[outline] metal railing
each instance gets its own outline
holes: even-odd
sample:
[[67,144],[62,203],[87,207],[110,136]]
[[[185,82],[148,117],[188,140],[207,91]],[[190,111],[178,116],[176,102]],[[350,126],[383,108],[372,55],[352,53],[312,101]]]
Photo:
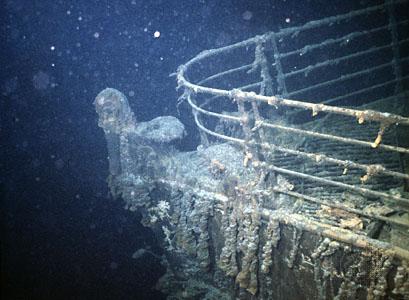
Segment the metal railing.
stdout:
[[[177,74],[178,87],[185,89],[182,98],[191,106],[196,124],[202,133],[203,144],[211,137],[240,145],[243,149],[245,166],[250,165],[261,172],[274,172],[294,179],[299,183],[307,181],[317,185],[360,194],[367,198],[376,198],[398,209],[409,210],[409,198],[387,191],[392,187],[385,184],[381,190],[365,185],[374,177],[380,176],[389,177],[403,185],[403,180],[409,180],[409,175],[401,170],[391,169],[385,164],[340,157],[337,152],[309,151],[307,147],[291,146],[274,142],[275,132],[298,135],[304,139],[319,140],[331,145],[341,145],[347,149],[353,147],[374,157],[386,153],[397,156],[409,155],[409,148],[393,143],[397,128],[409,127],[409,117],[365,108],[359,106],[383,100],[408,99],[407,89],[409,76],[409,34],[409,21],[395,18],[394,10],[409,7],[409,1],[396,0],[344,14],[309,22],[303,25],[265,34],[222,48],[204,51],[179,68]],[[332,199],[312,194],[305,194],[303,190],[290,191],[272,187],[272,193],[282,193],[314,203],[348,211],[358,215],[409,228],[409,223],[397,221],[382,215],[369,214],[358,207],[352,208]],[[354,127],[356,132],[363,132],[362,136],[366,136],[367,126],[377,124],[376,133],[370,141],[304,126],[307,122],[318,123],[320,116],[350,118],[348,126]],[[307,161],[311,165],[323,166],[331,165],[339,168],[339,180],[296,169],[278,165],[272,155],[288,155]],[[215,120],[225,120],[241,128],[239,136],[230,136],[214,129]],[[236,54],[239,64],[219,71],[220,63],[211,64],[213,59],[222,59]],[[342,179],[352,168],[364,173],[356,178],[357,185]],[[324,36],[324,40],[308,44],[308,37],[319,31]],[[380,20],[374,27],[369,28],[359,18],[371,18]],[[209,66],[209,76],[199,78],[204,66]],[[230,88],[232,75],[241,79]],[[256,72],[260,80],[251,83]],[[296,40],[297,47],[291,49],[291,43]],[[375,43],[360,43],[361,39]],[[225,112],[226,107],[231,113]]]

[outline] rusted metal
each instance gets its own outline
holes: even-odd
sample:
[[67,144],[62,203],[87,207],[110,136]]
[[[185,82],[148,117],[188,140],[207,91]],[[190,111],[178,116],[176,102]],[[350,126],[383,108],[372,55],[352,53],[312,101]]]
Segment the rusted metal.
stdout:
[[[337,148],[360,149],[375,156],[387,151],[396,156],[409,154],[409,149],[393,143],[393,139],[388,137],[398,128],[408,128],[409,117],[396,112],[377,111],[366,106],[336,106],[330,104],[341,103],[354,98],[359,104],[379,103],[408,97],[409,93],[402,88],[409,77],[399,68],[399,64],[409,62],[409,56],[397,50],[408,43],[409,39],[398,35],[409,25],[408,20],[395,19],[391,7],[406,1],[396,0],[343,14],[268,33],[225,47],[204,51],[179,68],[177,74],[178,86],[185,89],[187,103],[191,106],[197,127],[207,135],[227,142],[236,144],[244,149],[244,167],[252,167],[264,174],[271,173],[298,178],[297,182],[307,182],[315,187],[325,187],[326,192],[343,190],[362,195],[368,199],[377,198],[398,210],[409,210],[409,198],[404,194],[391,193],[388,185],[379,190],[363,185],[372,175],[380,178],[391,177],[397,185],[409,179],[409,174],[400,171],[395,165],[379,162],[369,163],[370,159],[362,160],[330,153],[321,153],[319,145],[311,150],[300,147],[301,143],[289,145],[276,142],[275,135],[299,136],[301,140],[320,140]],[[395,253],[402,258],[409,259],[407,250],[395,248],[389,243],[377,241],[338,226],[321,223],[306,216],[262,209],[263,216],[276,218],[280,222],[365,249],[378,248]],[[384,18],[372,28],[360,28],[350,32],[326,36],[324,40],[299,46],[295,49],[287,47],[295,37],[316,29],[327,29],[355,19],[367,17],[371,14],[382,14]],[[310,202],[335,208],[370,219],[402,227],[409,227],[406,223],[381,215],[377,215],[330,200],[322,196],[304,193],[301,185],[296,191],[281,189],[276,186],[267,186],[263,193],[280,193]],[[350,117],[349,126],[354,127],[354,135],[333,134],[334,130],[328,132],[315,126],[301,126],[291,123],[299,112],[307,112],[311,123],[323,115],[336,118]],[[246,59],[241,65],[231,66],[225,70],[218,70],[208,77],[193,81],[187,79],[188,72],[198,64],[211,66],[211,59],[223,55],[229,55],[234,51],[242,51]],[[366,175],[360,177],[355,172],[347,175],[362,185],[347,184],[335,176],[326,177],[312,173],[314,168],[295,167],[296,171],[291,168],[277,166],[287,155],[298,158],[293,164],[304,162],[310,166],[334,165],[342,170],[355,169],[364,171]],[[383,57],[388,54],[393,55],[372,65],[365,65],[340,71],[339,76],[329,77],[321,76],[328,68],[333,74],[339,64],[352,65],[362,57],[376,55]],[[297,66],[289,67],[288,59],[309,55],[318,50],[329,49],[333,52],[331,47],[336,47],[337,54],[321,60],[313,61]],[[213,125],[217,119],[239,124],[242,131],[233,136],[214,130]],[[364,37],[382,36],[389,33],[390,41],[381,38],[382,43],[371,45],[362,44],[360,48],[344,51],[351,42],[355,42]],[[393,74],[382,81],[374,81],[369,85],[358,85],[350,89],[344,88],[347,82],[385,75]],[[303,76],[308,79],[309,73],[316,71],[313,84],[295,85],[292,81]],[[231,86],[227,79],[232,73],[244,79],[232,89],[224,89],[220,86]],[[232,107],[229,114],[217,109],[220,103],[214,104],[216,100]],[[394,94],[381,93],[373,95],[375,90],[388,90],[395,85]],[[372,139],[368,141],[368,127],[361,124],[370,123],[371,133],[378,127]],[[260,81],[254,82],[254,74],[259,71]],[[199,115],[213,119],[211,123],[201,119]],[[258,193],[254,187],[248,193]],[[254,54],[252,63],[247,57]],[[286,47],[280,47],[284,38]],[[276,153],[281,154],[275,162]],[[227,201],[223,196],[219,201]],[[252,78],[246,78],[251,72]],[[196,97],[202,101],[196,103]],[[330,96],[320,96],[326,93]]]
[[[262,208],[260,212],[264,220],[276,220],[281,223],[293,226],[301,230],[305,230],[311,232],[327,237],[337,241],[363,249],[389,251],[390,256],[396,256],[402,259],[409,260],[409,251],[398,247],[393,246],[389,243],[370,238],[364,235],[355,233],[349,230],[311,220],[301,215],[283,211],[276,211],[266,208]],[[179,189],[184,191],[188,191],[194,194],[201,195],[212,199],[218,203],[219,211],[223,212],[223,207],[230,199],[225,195],[220,193],[216,193],[197,188],[181,182],[163,179],[159,179],[158,182],[167,185],[173,189]]]

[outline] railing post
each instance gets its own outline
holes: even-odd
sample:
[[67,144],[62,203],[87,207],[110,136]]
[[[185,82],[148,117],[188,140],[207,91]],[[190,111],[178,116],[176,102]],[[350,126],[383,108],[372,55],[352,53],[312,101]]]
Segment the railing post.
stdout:
[[[206,133],[201,130],[197,130],[199,131],[200,141],[201,145],[205,148],[208,148],[210,144]],[[201,122],[203,122],[199,112],[193,109],[192,112],[195,117]],[[189,93],[191,94],[187,97],[192,97],[190,98],[193,103],[196,104],[196,101],[194,97],[192,92]]]
[[[271,35],[271,39],[273,50],[274,61],[273,68],[275,65],[275,67],[277,75],[276,81],[277,79],[277,94],[281,97],[286,98],[288,97],[288,93],[286,85],[285,79],[280,58],[280,53],[278,49],[276,37],[276,33],[274,31]],[[304,191],[304,179],[301,180],[302,191]],[[276,181],[276,172],[274,172],[274,181]],[[304,169],[305,162],[303,162],[303,167]]]
[[393,61],[392,59],[393,66],[393,70],[395,77],[396,81],[395,90],[395,95],[399,95],[403,91],[402,84],[402,73],[400,65],[399,39],[397,30],[397,26],[395,17],[394,13],[395,5],[394,0],[385,0],[385,6],[386,4],[389,20],[389,29],[391,36],[391,43],[393,54]]
[[[394,94],[398,97],[403,98],[402,93],[403,93],[402,78],[402,72],[400,64],[399,39],[397,30],[397,26],[395,16],[395,4],[394,0],[385,0],[385,6],[386,4],[389,20],[389,29],[391,36],[391,45],[393,53],[393,61],[392,59],[393,70],[396,81],[395,89]],[[401,168],[402,172],[408,172],[408,168],[407,165],[409,161],[409,156],[404,154],[400,154],[399,156]],[[404,130],[402,128],[398,128],[395,132],[396,144],[399,145],[399,139],[398,137],[400,131]],[[409,191],[409,180],[404,180],[404,187],[405,191]],[[409,144],[405,143],[405,148]]]
[[276,35],[277,34],[273,33],[271,35],[271,40],[273,48],[274,54],[274,65],[277,72],[277,94],[282,97],[286,98],[288,94],[283,71],[280,59],[280,54],[277,46]]
[[259,162],[260,160],[260,156],[258,152],[257,146],[255,146],[256,142],[254,138],[254,133],[251,129],[250,122],[250,117],[245,107],[244,100],[242,97],[240,90],[232,90],[232,98],[237,104],[238,111],[241,119],[240,124],[244,134],[244,143],[243,147],[244,153],[244,159],[243,164],[246,168],[250,163]]
[[260,68],[260,76],[262,80],[262,83],[260,87],[260,95],[271,96],[273,95],[273,88],[272,79],[270,74],[270,70],[268,66],[268,61],[264,51],[265,38],[261,38],[256,42],[255,57],[255,64],[257,64]]
[[[268,66],[268,61],[264,51],[265,38],[260,38],[256,43],[255,55],[255,59],[254,63],[257,65],[254,67],[260,67],[260,76],[262,80],[262,83],[260,87],[259,95],[272,96],[273,94],[273,85],[269,67]],[[251,103],[254,118],[256,122],[261,122],[262,118],[259,111],[258,102],[253,100]],[[258,137],[261,142],[265,142],[265,138],[264,129],[260,128],[257,132],[258,132]],[[259,159],[265,160],[263,159],[265,158],[260,155]]]

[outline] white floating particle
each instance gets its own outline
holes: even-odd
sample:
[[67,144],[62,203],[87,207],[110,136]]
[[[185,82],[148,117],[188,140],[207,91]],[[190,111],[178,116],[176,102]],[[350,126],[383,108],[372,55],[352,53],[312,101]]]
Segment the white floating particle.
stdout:
[[250,11],[246,10],[242,15],[242,18],[247,21],[251,20],[253,16],[253,13]]
[[78,21],[82,21],[82,16],[79,16],[78,19]]
[[161,37],[160,36],[160,32],[159,31],[155,31],[154,33],[154,37],[157,38]]
[[290,23],[290,21],[291,21],[289,17],[288,16],[285,20],[286,23]]
[[56,50],[55,49],[55,46],[51,46],[50,49],[52,51]]
[[99,32],[96,32],[93,34],[94,38],[99,38],[100,35]]

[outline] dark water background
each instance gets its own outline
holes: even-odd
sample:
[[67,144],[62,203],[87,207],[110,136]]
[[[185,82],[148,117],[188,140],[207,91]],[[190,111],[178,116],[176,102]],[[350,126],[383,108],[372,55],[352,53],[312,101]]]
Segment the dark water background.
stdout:
[[[143,1],[139,0],[109,1],[62,1],[9,0],[1,2],[1,101],[0,105],[1,117],[0,189],[1,197],[1,299],[163,299],[164,295],[152,289],[164,270],[155,257],[146,256],[141,260],[131,259],[132,253],[139,248],[150,246],[155,253],[161,253],[151,232],[140,225],[138,215],[124,210],[121,202],[110,199],[105,179],[108,175],[107,151],[103,133],[97,125],[97,117],[92,103],[97,93],[106,87],[113,87],[126,94],[138,120],[144,121],[160,115],[176,115],[177,96],[175,79],[168,76],[181,64],[203,50],[229,44],[278,28],[302,24],[309,20],[344,12],[380,1],[333,1],[263,0],[252,1],[216,0]],[[189,134],[184,143],[185,149],[192,149],[197,141],[196,130],[193,126],[189,111],[185,107],[180,117],[186,125]],[[153,37],[155,30],[160,32],[160,38]]]

